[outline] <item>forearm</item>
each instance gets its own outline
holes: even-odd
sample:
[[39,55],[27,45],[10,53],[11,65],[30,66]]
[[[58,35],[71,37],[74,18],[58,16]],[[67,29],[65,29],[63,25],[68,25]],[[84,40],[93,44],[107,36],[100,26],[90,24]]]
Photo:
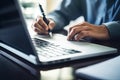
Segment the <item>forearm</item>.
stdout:
[[52,19],[55,23],[55,26],[53,30],[54,31],[58,30],[63,29],[63,27],[67,25],[69,22],[70,21],[65,18],[67,16],[62,15],[62,13],[57,12],[59,11],[55,11],[51,13],[48,15],[48,18]]
[[109,32],[110,38],[110,40],[115,40],[120,39],[120,21],[114,21],[112,22],[104,23],[103,26],[104,24],[107,28]]
[[59,5],[57,9],[55,9],[55,11],[49,14],[48,17],[54,20],[54,21],[56,25],[54,29],[52,30],[57,30],[61,29],[67,25],[68,25],[71,20],[75,20],[77,18],[82,14],[80,8],[79,9],[80,5],[79,2],[80,4],[79,0],[74,0],[76,1],[72,0],[63,0],[61,4],[60,3],[60,7]]

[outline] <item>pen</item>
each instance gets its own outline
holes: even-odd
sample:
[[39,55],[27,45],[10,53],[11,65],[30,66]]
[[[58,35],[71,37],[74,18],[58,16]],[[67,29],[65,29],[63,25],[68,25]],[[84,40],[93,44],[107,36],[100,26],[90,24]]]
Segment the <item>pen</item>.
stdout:
[[[43,6],[39,4],[39,7],[41,11],[43,18],[43,19],[48,26],[49,22],[46,17],[46,16],[42,7]],[[48,29],[49,35],[52,36],[52,33],[50,29]]]

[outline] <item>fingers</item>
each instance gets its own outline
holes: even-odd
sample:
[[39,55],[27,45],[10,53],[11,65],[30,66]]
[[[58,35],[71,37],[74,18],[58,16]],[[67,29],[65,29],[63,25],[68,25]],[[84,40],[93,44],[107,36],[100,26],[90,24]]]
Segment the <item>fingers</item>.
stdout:
[[108,40],[110,38],[109,35],[110,37],[108,29],[104,26],[103,25],[101,26],[102,25],[98,26],[85,22],[84,23],[76,25],[70,28],[69,31],[68,38],[66,39],[71,40],[76,40],[77,41],[83,38],[88,37],[89,37],[101,40]]
[[73,40],[75,35],[78,33],[79,33],[79,31],[77,27],[73,28],[72,27],[68,35],[68,40]]
[[48,30],[48,26],[44,21],[42,17],[37,17],[37,21],[36,21],[44,30]]
[[88,36],[89,36],[89,31],[82,31],[76,35],[74,40],[79,41],[79,40]]
[[94,29],[93,25],[87,22],[83,22],[81,23],[80,23],[70,28],[69,31],[68,38],[66,39],[71,40],[76,40],[77,41],[83,38],[90,36],[91,33]]
[[51,29],[52,30],[55,24],[54,21],[53,21],[49,19],[47,20],[49,20],[49,24],[48,25],[44,22],[43,17],[37,17],[37,19],[33,22],[32,26],[33,30],[39,34],[48,34],[48,30]]
[[88,31],[91,29],[87,26],[81,26],[77,25],[77,26],[72,27],[69,32],[68,37],[67,39],[70,40],[79,40],[77,39],[81,40],[80,39],[85,37],[88,36]]
[[44,29],[37,23],[34,23],[34,27],[33,27],[35,32],[37,32],[39,34],[48,34],[48,32]]
[[81,23],[69,28],[69,32],[74,28],[80,26],[85,26],[85,24],[87,23],[83,22]]

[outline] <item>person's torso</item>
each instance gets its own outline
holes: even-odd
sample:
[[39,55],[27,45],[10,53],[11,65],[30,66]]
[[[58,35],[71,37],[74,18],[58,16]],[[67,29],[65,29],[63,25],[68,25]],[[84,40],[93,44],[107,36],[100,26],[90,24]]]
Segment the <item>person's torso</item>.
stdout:
[[90,23],[99,25],[99,24],[107,22],[120,20],[120,0],[87,0],[82,2],[84,2],[84,5],[81,6],[83,15],[85,19],[85,21],[90,22]]

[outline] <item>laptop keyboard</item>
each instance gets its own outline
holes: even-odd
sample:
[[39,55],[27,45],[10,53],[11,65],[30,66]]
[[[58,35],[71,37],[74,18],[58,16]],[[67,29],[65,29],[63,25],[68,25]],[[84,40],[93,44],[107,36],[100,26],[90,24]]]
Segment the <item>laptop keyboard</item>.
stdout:
[[66,55],[77,53],[80,53],[80,51],[72,49],[68,49],[64,48],[59,45],[57,45],[53,43],[46,41],[35,38],[34,39],[35,46],[38,48],[36,48],[39,55],[41,56],[48,57],[48,58],[51,57],[61,56]]

